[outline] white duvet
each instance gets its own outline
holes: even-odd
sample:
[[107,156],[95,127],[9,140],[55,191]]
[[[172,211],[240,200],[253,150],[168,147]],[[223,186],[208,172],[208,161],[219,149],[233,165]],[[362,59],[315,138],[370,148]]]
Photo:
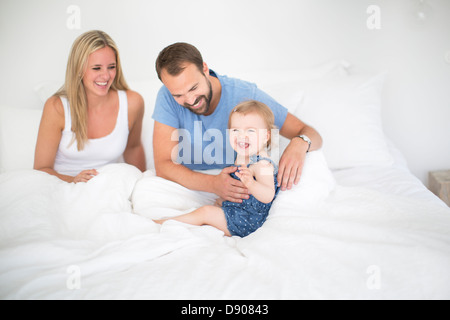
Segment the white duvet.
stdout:
[[154,176],[150,170],[144,174],[126,164],[110,165],[99,170],[100,174],[85,184],[68,184],[44,173],[30,170],[5,173],[0,176],[0,298],[5,299],[450,299],[450,209],[437,203],[384,193],[360,186],[344,187],[336,183],[319,153],[311,153],[307,161],[301,183],[291,191],[279,193],[265,225],[247,238],[224,237],[222,232],[210,226],[197,227],[171,221],[159,226],[150,219],[176,215],[214,201],[213,194],[195,192]]

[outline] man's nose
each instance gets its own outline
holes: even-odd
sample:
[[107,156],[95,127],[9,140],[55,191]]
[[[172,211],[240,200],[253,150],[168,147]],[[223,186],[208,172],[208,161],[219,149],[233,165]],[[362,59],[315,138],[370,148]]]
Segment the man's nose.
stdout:
[[193,93],[189,93],[186,96],[186,98],[185,102],[190,105],[194,105],[197,98]]

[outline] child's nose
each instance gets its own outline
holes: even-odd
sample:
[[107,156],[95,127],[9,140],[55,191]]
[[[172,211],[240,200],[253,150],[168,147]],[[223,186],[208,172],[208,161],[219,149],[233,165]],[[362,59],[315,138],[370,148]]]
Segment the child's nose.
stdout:
[[246,141],[248,139],[248,135],[245,133],[240,133],[239,138],[241,141]]

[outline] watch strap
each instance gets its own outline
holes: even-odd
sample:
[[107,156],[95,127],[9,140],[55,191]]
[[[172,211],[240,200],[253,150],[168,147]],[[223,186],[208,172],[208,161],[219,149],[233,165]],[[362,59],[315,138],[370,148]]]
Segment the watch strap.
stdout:
[[296,136],[296,137],[300,138],[309,144],[308,145],[307,153],[309,152],[311,145],[311,140],[305,135],[300,135]]

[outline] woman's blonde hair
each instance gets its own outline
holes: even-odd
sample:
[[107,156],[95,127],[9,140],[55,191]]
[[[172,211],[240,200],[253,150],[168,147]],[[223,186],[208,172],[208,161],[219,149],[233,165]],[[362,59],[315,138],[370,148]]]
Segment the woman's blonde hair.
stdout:
[[85,144],[88,140],[87,131],[87,101],[85,89],[82,80],[87,67],[87,62],[90,54],[107,46],[111,48],[115,53],[116,59],[116,75],[111,87],[113,90],[130,90],[124,78],[121,66],[119,52],[115,43],[107,33],[97,30],[93,30],[80,35],[73,43],[68,60],[64,85],[55,93],[55,96],[65,96],[69,103],[72,122],[72,126],[71,130],[74,132],[75,136],[71,143],[76,140],[77,144],[77,148],[79,151],[84,149]]
[[271,130],[277,128],[274,124],[274,115],[271,109],[265,104],[261,102],[254,100],[249,100],[241,103],[234,107],[229,117],[228,126],[229,130],[231,126],[231,121],[233,114],[238,113],[245,115],[251,113],[256,113],[261,116],[264,121],[269,134],[269,138],[267,142],[267,146],[268,150],[270,150],[272,134],[271,136]]

